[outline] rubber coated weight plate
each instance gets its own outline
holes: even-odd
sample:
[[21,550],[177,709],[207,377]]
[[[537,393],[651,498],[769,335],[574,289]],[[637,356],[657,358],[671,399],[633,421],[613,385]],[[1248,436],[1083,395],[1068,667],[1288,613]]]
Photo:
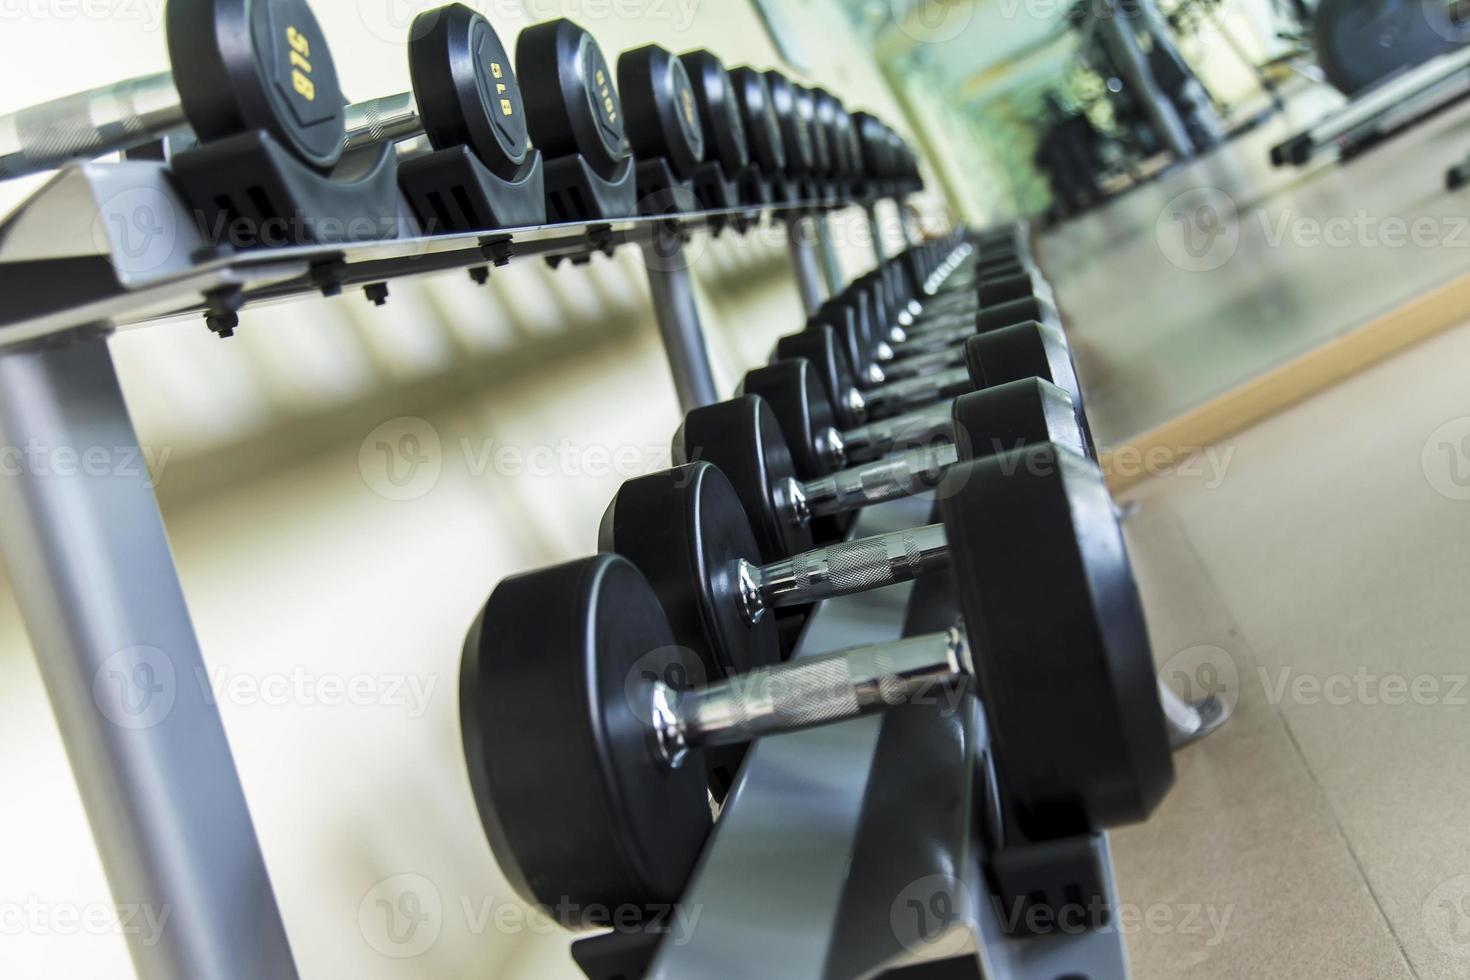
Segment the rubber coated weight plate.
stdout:
[[1083,396],[1066,339],[1059,329],[1036,321],[1028,321],[978,335],[965,342],[966,367],[977,388],[985,388],[1028,377],[1042,378],[1062,388],[1071,400],[1088,452],[1096,453],[1086,414]]
[[547,157],[555,158],[581,153],[597,173],[608,177],[625,157],[623,113],[611,70],[599,46],[589,33],[569,20],[560,19],[527,27],[518,38],[515,62],[525,104],[526,118],[532,140]]
[[762,74],[749,67],[738,67],[729,71],[732,86],[742,115],[751,157],[768,177],[784,173],[787,165],[785,146],[773,106],[768,84]]
[[678,644],[698,654],[710,680],[780,661],[780,652],[774,616],[765,616],[754,628],[746,625],[738,609],[738,561],[760,562],[759,549],[740,501],[727,478],[714,465],[698,462],[624,482],[602,521],[599,548],[625,556],[645,575],[664,607]]
[[710,829],[705,768],[697,753],[676,770],[654,763],[645,712],[651,681],[644,672],[652,652],[677,657],[672,633],[649,585],[629,562],[609,554],[506,579],[495,590],[466,639],[460,679],[461,729],[473,794],[496,860],[520,895],[573,928],[610,927],[607,918],[620,907],[667,904],[678,900]]
[[310,7],[302,0],[174,0],[165,6],[167,44],[175,84],[187,119],[201,143],[262,129],[303,161],[326,170],[340,160],[345,134],[345,105],[329,46]]
[[840,102],[823,88],[815,88],[811,90],[814,103],[817,128],[823,133],[830,156],[828,174],[835,176],[846,176],[850,169],[847,157],[848,148],[845,135],[841,132],[838,121],[842,108]]
[[718,160],[727,177],[732,178],[749,165],[750,153],[743,119],[730,78],[719,58],[707,50],[697,50],[680,56],[691,82],[703,125],[706,141],[706,156]]
[[1054,325],[1060,322],[1057,310],[1047,299],[1032,295],[1016,300],[981,309],[977,316],[977,332],[983,332],[1032,320]]
[[792,83],[793,97],[797,112],[809,132],[813,150],[812,172],[820,177],[830,175],[832,168],[832,153],[827,130],[819,119],[817,102],[814,92],[808,88]]
[[1109,492],[1095,463],[1067,450],[1047,444],[957,465],[947,473],[939,494],[956,586],[975,662],[979,694],[985,706],[1002,792],[1021,829],[1031,840],[1040,841],[1100,830],[1147,819],[1172,784],[1173,770],[1142,608]]
[[886,150],[886,135],[882,123],[870,114],[862,112],[852,114],[852,119],[857,137],[863,174],[869,177],[884,177],[883,155]]
[[419,14],[410,29],[409,59],[413,90],[428,138],[437,149],[465,144],[492,173],[507,180],[515,177],[529,154],[529,138],[521,95],[508,53],[488,20],[470,8],[458,3]]
[[781,73],[774,71],[766,71],[765,76],[770,94],[770,104],[780,131],[786,154],[786,173],[795,177],[810,176],[815,164],[815,152],[810,129],[797,107],[795,93],[792,83]]
[[818,324],[798,333],[778,339],[775,355],[777,359],[805,358],[814,368],[831,405],[840,428],[849,429],[860,425],[865,420],[853,409],[851,398],[856,389],[856,382],[835,330],[828,324]]
[[803,358],[791,358],[752,370],[744,377],[739,393],[761,396],[770,405],[779,423],[799,478],[806,480],[823,476],[840,467],[841,460],[833,454],[834,447],[824,450],[818,439],[841,439],[836,429],[831,405],[810,362]]
[[1022,447],[1053,443],[1081,454],[1087,453],[1071,399],[1062,388],[1040,378],[1027,378],[958,396],[953,403],[954,438],[959,458],[965,460],[1005,453]]
[[733,486],[754,531],[763,562],[775,561],[816,546],[808,524],[797,524],[789,518],[790,484],[796,477],[795,467],[779,423],[770,406],[757,395],[750,394],[690,411],[674,440],[673,458],[676,465],[700,460],[717,466]]
[[625,115],[625,127],[636,156],[642,159],[664,157],[677,178],[688,179],[705,156],[705,140],[693,89],[683,63],[666,49],[655,44],[622,53],[618,61],[618,84]]

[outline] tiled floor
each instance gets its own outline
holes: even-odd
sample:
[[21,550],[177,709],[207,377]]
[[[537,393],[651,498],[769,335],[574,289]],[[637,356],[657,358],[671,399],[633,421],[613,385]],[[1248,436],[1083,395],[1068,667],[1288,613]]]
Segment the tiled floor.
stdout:
[[1164,677],[1221,687],[1240,700],[1229,727],[1179,757],[1179,784],[1154,821],[1114,837],[1124,900],[1140,907],[1143,923],[1129,940],[1138,978],[1464,978],[1470,974],[1470,612],[1465,586],[1470,560],[1470,396],[1464,381],[1470,358],[1469,324],[1436,338],[1233,439],[1226,474],[1216,487],[1183,475],[1156,479],[1131,495],[1142,504],[1128,529]]

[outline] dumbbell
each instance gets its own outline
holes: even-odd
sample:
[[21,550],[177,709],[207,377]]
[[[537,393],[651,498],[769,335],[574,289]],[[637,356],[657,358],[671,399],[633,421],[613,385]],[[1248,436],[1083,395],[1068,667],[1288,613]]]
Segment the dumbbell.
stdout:
[[210,142],[260,129],[305,163],[323,172],[334,166],[342,155],[345,126],[344,104],[330,48],[306,0],[171,0],[165,6],[165,30],[171,71],[121,82],[21,110],[0,119],[0,179],[8,179],[135,147],[187,126],[200,142]]
[[777,123],[785,150],[785,167],[783,175],[790,180],[799,182],[811,179],[814,175],[816,163],[816,148],[810,126],[798,109],[795,88],[789,79],[779,71],[769,70],[764,73],[768,89],[770,110]]
[[[947,473],[941,506],[956,549],[953,572],[966,628],[787,664],[749,664],[736,675],[705,672],[682,651],[678,620],[687,617],[627,560],[607,554],[507,579],[496,588],[467,636],[461,674],[461,731],[476,804],[496,858],[524,899],[562,911],[562,924],[581,929],[611,924],[588,910],[668,903],[679,899],[712,824],[700,750],[855,717],[973,677],[985,704],[1000,793],[1019,833],[1040,842],[1144,820],[1156,808],[1173,779],[1142,612],[1121,536],[1096,467],[1066,450],[1045,446],[959,465]],[[732,529],[701,566],[710,596],[730,597],[727,568],[752,548],[735,495],[714,466],[698,465],[666,476],[677,507],[658,516],[658,523],[680,523],[683,511],[728,516]],[[691,686],[674,682],[681,674],[708,677],[713,683]]]
[[763,176],[769,179],[781,176],[786,172],[787,162],[785,142],[774,111],[766,77],[753,68],[741,66],[729,70],[729,75],[749,145],[751,159],[756,163]]
[[618,58],[617,77],[625,118],[624,124],[635,158],[641,160],[664,159],[676,180],[689,180],[705,157],[705,136],[693,86],[683,61],[659,45],[648,45],[622,53]]
[[420,13],[411,24],[408,47],[412,91],[347,106],[344,147],[349,151],[388,142],[399,142],[424,136],[435,150],[465,145],[490,172],[506,180],[515,179],[530,154],[530,141],[520,88],[508,53],[489,21],[467,6],[457,3]]
[[[992,304],[979,306],[975,311],[931,323],[912,326],[898,340],[879,336],[868,312],[872,300],[865,294],[830,302],[818,310],[809,324],[829,323],[838,332],[860,388],[869,389],[916,377],[963,363],[962,343],[972,335],[1015,322],[1036,320],[1059,326],[1060,319],[1045,282],[1025,274],[993,284],[998,288],[989,294],[998,298]],[[1002,294],[1015,298],[1002,300]]]
[[584,29],[564,17],[525,28],[517,39],[516,60],[531,139],[548,159],[580,155],[598,176],[610,179],[628,157],[622,105],[608,61],[593,37]]
[[790,82],[793,109],[810,136],[812,147],[812,161],[810,172],[812,178],[825,182],[834,175],[836,149],[832,146],[828,128],[819,120],[817,99],[813,90],[797,83]]
[[[846,354],[846,345],[830,324],[816,323],[805,330],[779,339],[772,361],[803,357],[811,361],[832,405],[833,414],[839,428],[850,429],[868,422],[907,413],[928,403],[972,390],[978,385],[977,366],[971,364],[970,341],[1007,328],[996,328],[977,333],[972,329],[961,331],[945,339],[938,349],[947,353],[943,363],[931,374],[908,378],[879,386],[860,387]],[[1069,371],[1070,377],[1047,377],[1063,387],[1080,403],[1081,393],[1075,381],[1075,373]],[[1033,323],[1050,328],[1048,339],[1066,349],[1065,339],[1053,322],[1022,319],[1021,324]],[[952,362],[948,358],[948,351],[958,351]]]
[[686,70],[703,125],[707,143],[707,156],[719,163],[725,177],[735,179],[750,163],[750,148],[739,101],[729,74],[718,57],[706,50],[696,50],[679,55]]
[[814,531],[814,519],[847,516],[863,508],[933,490],[948,467],[962,461],[1034,444],[1053,443],[1085,455],[1086,451],[1070,397],[1060,388],[1042,379],[1030,378],[962,395],[951,404],[952,429],[928,444],[873,462],[833,472],[817,478],[800,480],[774,411],[760,396],[749,394],[689,411],[675,436],[672,454],[675,465],[704,460],[717,466],[730,481],[749,518],[763,561],[774,561],[813,549],[822,535]]
[[[1064,336],[1055,326],[1031,321],[976,335],[964,344],[967,380],[957,380],[957,372],[944,372],[932,379],[928,392],[914,395],[925,402],[890,418],[867,421],[862,396],[835,374],[844,360],[831,328],[810,334],[822,344],[805,346],[820,357],[818,361],[796,354],[747,373],[737,391],[761,396],[774,410],[799,475],[804,479],[819,478],[847,465],[868,462],[889,454],[896,446],[926,444],[945,435],[949,421],[943,395],[952,392],[954,396],[1036,376],[1060,387],[1072,401],[1085,446],[1094,447],[1080,386]],[[847,400],[840,408],[830,395],[836,385]]]

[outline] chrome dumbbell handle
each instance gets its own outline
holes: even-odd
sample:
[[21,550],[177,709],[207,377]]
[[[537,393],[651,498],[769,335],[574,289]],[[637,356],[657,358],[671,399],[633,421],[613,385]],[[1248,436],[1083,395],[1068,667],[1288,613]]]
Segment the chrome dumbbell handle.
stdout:
[[937,684],[955,681],[973,675],[973,664],[965,638],[959,630],[952,630],[759,669],[701,688],[680,692],[659,681],[652,684],[651,725],[657,751],[667,765],[678,767],[690,749],[747,742],[761,736],[797,731],[877,712],[908,701]]
[[958,451],[952,443],[913,450],[894,457],[839,471],[825,477],[799,484],[795,495],[801,502],[791,516],[800,525],[810,518],[846,513],[864,507],[911,496],[935,488],[945,469],[958,461]]
[[948,564],[947,539],[943,525],[936,524],[860,539],[802,553],[761,567],[742,560],[739,569],[739,602],[744,620],[751,625],[759,622],[768,609],[813,603],[828,598],[851,594],[910,580],[929,570]]
[[75,159],[89,159],[141,145],[158,134],[188,126],[184,110],[171,73],[165,72],[124,81],[18,110],[0,118],[0,181],[57,168]]
[[883,364],[882,369],[887,379],[893,383],[927,375],[937,371],[944,371],[964,364],[965,355],[963,346],[957,345],[951,347],[896,360],[891,360]]
[[390,142],[399,142],[417,137],[424,133],[424,125],[414,94],[407,92],[349,105],[346,109],[346,134],[344,138],[344,152]]
[[848,462],[855,464],[870,462],[889,455],[907,443],[923,444],[938,439],[953,440],[954,424],[949,406],[937,403],[922,410],[868,423],[840,434],[843,455]]
[[890,416],[908,412],[924,405],[954,397],[974,389],[974,384],[967,367],[956,367],[944,371],[900,381],[870,389],[862,393],[869,414],[880,416]]

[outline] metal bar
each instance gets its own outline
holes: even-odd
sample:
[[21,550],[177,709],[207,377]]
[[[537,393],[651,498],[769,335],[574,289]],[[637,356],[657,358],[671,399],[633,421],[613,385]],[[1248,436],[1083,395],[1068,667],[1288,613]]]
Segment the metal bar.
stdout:
[[87,159],[139,145],[158,133],[187,125],[180,99],[170,73],[159,73],[117,83],[26,108],[0,118],[0,181],[55,168],[75,159]]
[[820,273],[811,233],[803,219],[798,216],[786,220],[788,243],[798,288],[802,297],[803,307],[807,315],[814,314],[821,306],[825,299]]
[[834,296],[843,291],[847,282],[833,242],[831,225],[827,212],[819,212],[812,218],[814,227],[823,277],[825,282],[827,295]]
[[704,335],[700,322],[696,298],[681,235],[678,231],[659,230],[641,242],[655,312],[681,406],[684,412],[716,402],[718,398]]
[[148,978],[295,977],[288,941],[217,708],[209,695],[201,657],[152,487],[101,330],[88,330],[48,344],[0,352],[0,447],[6,463],[0,482],[0,543],[116,903],[168,918],[156,944],[142,930],[129,936],[137,973]]
[[872,240],[876,263],[880,267],[886,265],[888,258],[880,221],[878,217],[875,203],[868,203],[864,208],[867,219]]

